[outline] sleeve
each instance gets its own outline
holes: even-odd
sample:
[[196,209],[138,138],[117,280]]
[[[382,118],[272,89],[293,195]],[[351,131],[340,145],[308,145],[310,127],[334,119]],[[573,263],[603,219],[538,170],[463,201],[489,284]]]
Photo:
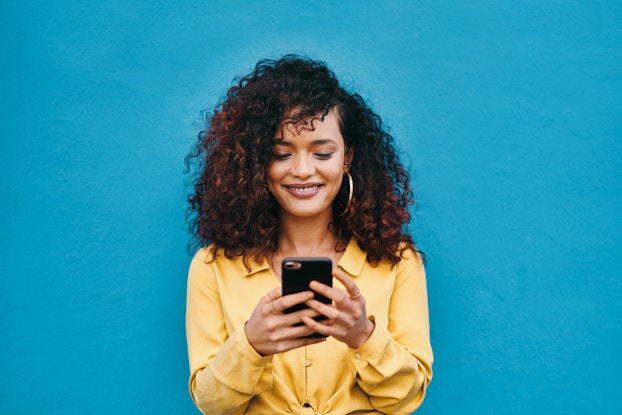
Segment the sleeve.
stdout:
[[243,414],[251,397],[270,389],[273,381],[271,356],[261,357],[247,341],[243,325],[229,336],[227,332],[216,278],[212,264],[205,264],[205,248],[196,254],[190,265],[187,290],[186,328],[190,374],[189,387],[191,396],[199,410],[205,414]]
[[[425,274],[422,262],[418,256],[404,259],[397,265],[395,286],[389,307],[389,323],[387,328],[377,325],[369,340],[358,349],[350,349],[349,354],[350,364],[358,384],[367,395],[375,409],[384,413],[397,414],[410,414],[422,404],[427,387],[431,380],[433,356],[429,337],[429,323]],[[373,316],[369,318],[374,321]]]

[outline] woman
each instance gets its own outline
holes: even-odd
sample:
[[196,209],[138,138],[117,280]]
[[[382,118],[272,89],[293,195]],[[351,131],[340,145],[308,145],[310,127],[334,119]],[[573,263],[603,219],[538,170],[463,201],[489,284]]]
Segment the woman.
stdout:
[[[225,100],[216,108],[187,163],[199,163],[190,204],[189,216],[196,244],[201,247],[190,265],[187,304],[187,339],[191,374],[189,383],[192,399],[204,414],[409,414],[421,405],[432,375],[425,276],[421,256],[403,226],[410,220],[408,207],[412,200],[408,174],[399,161],[391,136],[383,131],[380,118],[369,109],[359,95],[346,92],[323,63],[289,55],[276,61],[265,60],[230,89]],[[330,257],[334,265],[332,287],[312,281],[307,291],[281,296],[280,269],[284,257]],[[309,307],[287,315],[283,310],[302,302]],[[313,298],[317,292],[333,302],[327,305]],[[328,337],[306,337],[316,332]]]

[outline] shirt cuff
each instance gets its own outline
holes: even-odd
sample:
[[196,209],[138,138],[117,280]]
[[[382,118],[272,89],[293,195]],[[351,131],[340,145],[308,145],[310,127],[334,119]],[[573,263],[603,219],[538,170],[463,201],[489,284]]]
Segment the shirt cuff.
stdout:
[[223,344],[216,358],[210,363],[210,367],[215,376],[219,379],[223,379],[230,375],[232,369],[232,362],[235,362],[235,371],[243,367],[248,367],[263,368],[267,365],[271,364],[272,360],[272,356],[262,356],[255,351],[248,341],[245,334],[244,327],[242,326],[232,334],[228,340]]
[[374,323],[375,327],[369,339],[360,347],[356,349],[349,349],[350,360],[355,367],[359,367],[366,364],[371,360],[377,360],[384,352],[391,339],[390,334],[387,329],[375,324],[375,317],[371,315],[367,318]]
[[244,325],[234,332],[234,336],[237,337],[236,346],[237,352],[247,361],[255,366],[259,367],[264,366],[269,363],[273,360],[273,355],[262,356],[251,346],[245,334]]

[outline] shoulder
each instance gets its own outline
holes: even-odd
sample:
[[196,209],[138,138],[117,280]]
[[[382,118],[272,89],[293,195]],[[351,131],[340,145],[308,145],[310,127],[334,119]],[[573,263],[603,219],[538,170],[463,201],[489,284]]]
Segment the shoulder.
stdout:
[[411,245],[404,245],[399,253],[401,255],[401,259],[395,266],[398,284],[404,284],[410,282],[416,282],[416,284],[425,286],[426,276],[424,261],[420,253]]
[[413,245],[408,243],[402,242],[399,246],[398,251],[395,253],[402,258],[400,262],[404,261],[411,262],[419,262],[423,266],[424,259],[420,252],[417,251]]
[[208,263],[213,261],[216,257],[219,252],[214,250],[214,246],[215,245],[211,244],[200,248],[195,253],[192,259],[192,263]]
[[239,264],[243,263],[241,257],[235,257],[229,258],[225,256],[222,250],[215,250],[213,245],[209,245],[199,249],[194,255],[191,261],[189,269],[189,277],[191,278],[207,274],[218,274],[223,268],[231,270],[239,268]]
[[227,256],[223,249],[214,249],[214,245],[209,245],[198,250],[191,261],[189,274],[200,274],[209,273],[222,276],[228,276],[237,275],[245,277],[251,275],[268,268],[268,264],[265,258],[259,262],[254,261],[252,258],[244,259],[243,255]]
[[190,266],[190,270],[197,269],[205,268],[212,262],[217,258],[213,249],[213,245],[209,245],[201,248],[195,253],[191,261]]

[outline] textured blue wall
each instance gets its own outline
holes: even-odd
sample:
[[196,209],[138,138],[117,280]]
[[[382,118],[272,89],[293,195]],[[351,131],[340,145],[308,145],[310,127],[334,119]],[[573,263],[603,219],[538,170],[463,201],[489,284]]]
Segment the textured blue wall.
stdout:
[[0,414],[196,414],[188,395],[184,329],[185,278],[189,257],[185,250],[184,199],[187,186],[182,160],[198,133],[202,110],[212,107],[236,75],[249,72],[258,59],[296,50],[327,61],[345,82],[361,92],[385,119],[411,163],[419,206],[412,229],[421,248],[427,252],[435,377],[420,414],[621,414],[619,390],[622,288],[622,184],[622,4],[617,1],[352,1],[87,2],[71,1],[3,1],[0,6],[0,150],[0,309]]

